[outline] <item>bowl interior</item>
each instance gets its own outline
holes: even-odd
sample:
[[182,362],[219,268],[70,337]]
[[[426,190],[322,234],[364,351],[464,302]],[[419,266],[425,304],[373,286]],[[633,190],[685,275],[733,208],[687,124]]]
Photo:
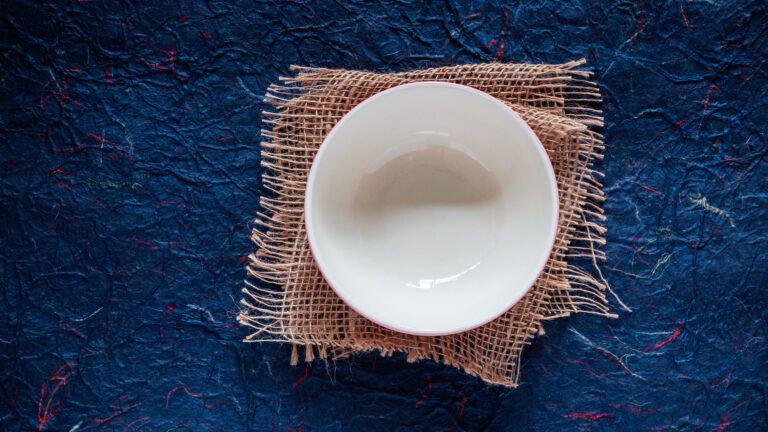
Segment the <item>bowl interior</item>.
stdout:
[[552,248],[558,216],[557,192],[554,174],[546,153],[533,132],[514,112],[493,97],[469,87],[443,83],[421,83],[402,86],[382,92],[358,105],[337,124],[320,148],[310,173],[305,203],[307,231],[313,254],[325,278],[348,305],[369,319],[394,330],[421,335],[442,335],[468,330],[488,322],[509,308],[525,294],[544,266]]

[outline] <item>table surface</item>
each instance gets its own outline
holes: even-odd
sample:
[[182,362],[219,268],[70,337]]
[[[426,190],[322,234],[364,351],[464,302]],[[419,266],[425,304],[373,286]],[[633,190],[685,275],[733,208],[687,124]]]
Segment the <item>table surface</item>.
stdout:
[[[1,268],[0,307],[0,430],[388,431],[399,430],[766,430],[768,426],[767,286],[768,278],[768,96],[768,19],[763,1],[484,2],[384,0],[377,2],[242,1],[114,2],[102,1],[14,2],[0,4]],[[582,316],[551,322],[524,354],[520,387],[514,390],[490,385],[433,362],[407,364],[402,357],[363,356],[334,363],[289,367],[287,346],[242,344],[245,332],[235,324],[246,256],[253,250],[249,237],[260,193],[259,145],[264,90],[293,64],[386,71],[480,62],[561,62],[586,57],[604,94],[607,150],[604,162],[608,240],[604,275],[633,311],[613,320]]]

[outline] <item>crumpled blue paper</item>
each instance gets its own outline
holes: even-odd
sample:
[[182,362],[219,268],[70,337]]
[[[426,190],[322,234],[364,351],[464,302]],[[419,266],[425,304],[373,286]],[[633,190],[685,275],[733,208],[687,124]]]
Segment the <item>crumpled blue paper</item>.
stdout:
[[[766,323],[768,268],[767,100],[768,19],[761,1],[584,2],[423,2],[409,1],[115,2],[79,0],[47,3],[14,0],[0,4],[0,222],[0,429],[10,431],[161,430],[226,431],[573,430],[764,430],[768,428]],[[246,257],[252,250],[249,233],[260,193],[259,143],[265,88],[293,64],[386,71],[488,61],[561,62],[586,57],[604,94],[606,157],[598,167],[605,175],[608,245],[603,274],[633,311],[613,320],[579,316],[550,323],[526,351],[519,389],[495,387],[433,363],[407,364],[402,357],[364,356],[336,363],[288,367],[288,346],[246,345],[235,322]]]

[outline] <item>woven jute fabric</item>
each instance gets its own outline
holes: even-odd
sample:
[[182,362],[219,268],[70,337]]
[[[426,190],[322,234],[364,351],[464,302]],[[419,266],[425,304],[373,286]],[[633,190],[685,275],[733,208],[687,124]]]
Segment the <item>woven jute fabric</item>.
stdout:
[[[293,67],[293,75],[270,87],[265,97],[271,108],[262,114],[267,128],[262,133],[261,153],[263,193],[252,237],[257,250],[250,257],[239,322],[252,330],[246,342],[283,342],[293,344],[290,363],[297,364],[302,350],[306,361],[341,358],[356,353],[377,351],[384,355],[402,351],[410,362],[428,358],[459,368],[486,381],[512,387],[517,386],[521,351],[542,328],[542,322],[580,312],[613,317],[609,310],[606,285],[597,266],[604,257],[603,194],[593,162],[602,157],[602,116],[599,92],[582,60],[563,64],[487,64],[455,66],[386,74],[345,70]],[[560,205],[559,228],[554,248],[545,269],[527,295],[502,316],[474,330],[449,336],[425,337],[397,333],[375,324],[348,308],[324,280],[313,259],[306,235],[303,207],[306,182],[314,156],[327,133],[350,110],[365,99],[391,87],[418,81],[445,81],[470,86],[494,96],[514,109],[532,128],[548,152],[558,181]],[[573,262],[587,262],[593,268],[588,273]]]

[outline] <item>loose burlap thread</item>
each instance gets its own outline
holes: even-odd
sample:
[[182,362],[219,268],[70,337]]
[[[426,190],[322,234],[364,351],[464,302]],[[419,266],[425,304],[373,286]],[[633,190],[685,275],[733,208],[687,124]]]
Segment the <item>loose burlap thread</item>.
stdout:
[[[611,317],[606,292],[610,290],[600,274],[599,261],[604,260],[603,191],[592,162],[602,157],[603,145],[601,130],[603,124],[599,90],[591,79],[591,72],[579,68],[586,62],[582,60],[563,64],[485,64],[444,67],[390,74],[293,66],[294,77],[280,77],[280,83],[270,86],[265,98],[272,108],[262,114],[267,128],[262,131],[261,156],[263,193],[252,238],[258,250],[250,256],[239,322],[252,330],[245,342],[283,342],[292,344],[291,365],[299,362],[299,348],[304,347],[304,360],[341,358],[355,353],[378,351],[385,356],[402,351],[410,362],[427,358],[459,368],[488,382],[513,387],[518,383],[521,351],[539,331],[543,333],[542,322],[581,312]],[[515,110],[532,128],[548,152],[557,178],[560,203],[559,229],[550,259],[534,286],[515,306],[494,321],[466,333],[437,337],[414,336],[391,331],[367,320],[342,302],[321,275],[313,259],[306,235],[303,207],[306,182],[314,156],[327,133],[351,109],[370,96],[394,86],[419,81],[445,81],[470,86],[494,96]],[[587,258],[598,278],[573,264]]]

